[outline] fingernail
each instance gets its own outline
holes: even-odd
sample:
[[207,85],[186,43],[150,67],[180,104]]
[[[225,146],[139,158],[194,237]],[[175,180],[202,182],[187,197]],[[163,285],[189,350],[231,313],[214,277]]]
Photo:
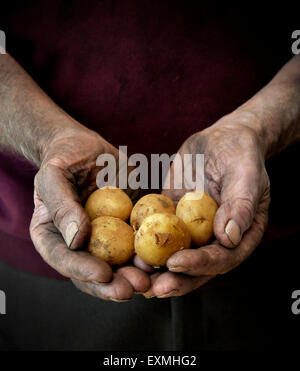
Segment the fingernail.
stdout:
[[234,221],[236,220],[230,219],[225,228],[225,232],[230,240],[234,245],[238,245],[241,239],[241,231],[239,225]]
[[70,247],[75,237],[79,230],[76,222],[72,222],[67,226],[65,236],[65,241],[68,247]]
[[166,298],[170,296],[172,296],[179,291],[177,289],[173,289],[175,290],[172,290],[169,292],[159,296],[156,297],[159,298]]
[[171,267],[173,266],[169,267],[168,266],[168,270],[174,272],[182,272],[186,271],[186,268],[185,267],[177,266]]
[[109,298],[109,300],[120,303],[122,302],[126,302],[130,301],[130,299],[126,299],[122,300],[119,299]]
[[150,299],[156,296],[152,294],[143,293],[145,294],[143,294],[146,299]]

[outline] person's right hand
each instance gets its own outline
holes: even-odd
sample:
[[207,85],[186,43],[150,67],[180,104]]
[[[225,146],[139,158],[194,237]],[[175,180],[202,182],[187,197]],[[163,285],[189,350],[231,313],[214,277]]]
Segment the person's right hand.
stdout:
[[135,292],[146,292],[150,286],[150,280],[148,275],[138,268],[131,265],[123,266],[115,271],[106,263],[92,256],[88,252],[81,249],[87,241],[90,231],[90,221],[81,204],[96,187],[96,176],[99,169],[96,165],[96,158],[103,153],[108,153],[118,157],[118,150],[106,141],[96,133],[79,125],[75,125],[73,129],[62,130],[43,146],[41,167],[35,178],[35,187],[34,198],[35,208],[30,227],[30,234],[35,247],[45,261],[59,273],[71,279],[75,286],[84,292],[108,300],[121,301],[130,299]]

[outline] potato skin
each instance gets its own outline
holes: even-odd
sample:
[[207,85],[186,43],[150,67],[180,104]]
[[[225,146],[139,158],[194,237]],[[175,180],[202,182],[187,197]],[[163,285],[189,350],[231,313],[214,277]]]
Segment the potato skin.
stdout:
[[130,223],[134,230],[137,231],[146,217],[152,215],[156,213],[166,213],[175,214],[176,210],[172,200],[165,196],[160,194],[148,194],[140,199],[135,205],[132,210],[130,218]]
[[135,251],[140,258],[145,262],[153,266],[164,266],[171,255],[180,250],[189,248],[191,240],[190,233],[180,218],[172,214],[158,213],[146,217],[135,236]]
[[106,262],[111,265],[120,265],[125,263],[133,257],[134,249],[134,233],[131,227],[121,219],[109,216],[102,216],[94,219],[91,223],[91,234],[90,241],[88,245],[88,251],[94,256]]
[[176,215],[180,217],[184,222],[189,230],[191,234],[192,239],[192,243],[198,245],[203,245],[207,243],[212,239],[213,235],[213,229],[214,217],[218,207],[216,203],[207,193],[198,191],[193,191],[185,194],[179,201],[177,205],[176,211]]
[[85,205],[85,209],[91,221],[100,216],[111,216],[119,218],[125,221],[129,218],[133,205],[131,200],[127,194],[122,190],[118,188],[109,187],[105,187],[97,190],[90,195]]

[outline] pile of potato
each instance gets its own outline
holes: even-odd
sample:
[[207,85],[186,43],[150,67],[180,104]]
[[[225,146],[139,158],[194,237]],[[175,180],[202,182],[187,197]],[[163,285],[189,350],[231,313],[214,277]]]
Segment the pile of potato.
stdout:
[[[176,210],[172,200],[162,194],[149,194],[141,198],[134,206],[125,192],[118,188],[106,187],[97,190],[90,195],[85,206],[86,211],[90,218],[92,227],[90,241],[88,245],[88,250],[92,255],[101,259],[112,265],[122,265],[132,258],[135,252],[144,262],[156,267],[164,266],[169,257],[177,251],[190,248],[191,244],[198,246],[208,243],[213,235],[213,220],[218,206],[213,199],[204,192],[195,191],[186,193],[179,201]],[[127,222],[130,217],[130,226]]]

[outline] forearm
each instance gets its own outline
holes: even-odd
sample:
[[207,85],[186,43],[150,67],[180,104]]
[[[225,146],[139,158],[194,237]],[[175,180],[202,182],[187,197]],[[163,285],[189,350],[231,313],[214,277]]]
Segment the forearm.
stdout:
[[253,116],[253,120],[247,120],[251,123],[251,127],[257,132],[260,137],[265,157],[268,158],[292,144],[294,142],[300,139],[300,56],[296,56],[282,68],[269,84],[260,91],[252,98],[239,108],[236,112],[243,112]]
[[21,154],[39,166],[44,148],[51,139],[59,130],[71,128],[81,125],[74,120],[56,105],[37,85],[23,69],[8,55],[0,55],[0,147],[3,149],[7,148]]

